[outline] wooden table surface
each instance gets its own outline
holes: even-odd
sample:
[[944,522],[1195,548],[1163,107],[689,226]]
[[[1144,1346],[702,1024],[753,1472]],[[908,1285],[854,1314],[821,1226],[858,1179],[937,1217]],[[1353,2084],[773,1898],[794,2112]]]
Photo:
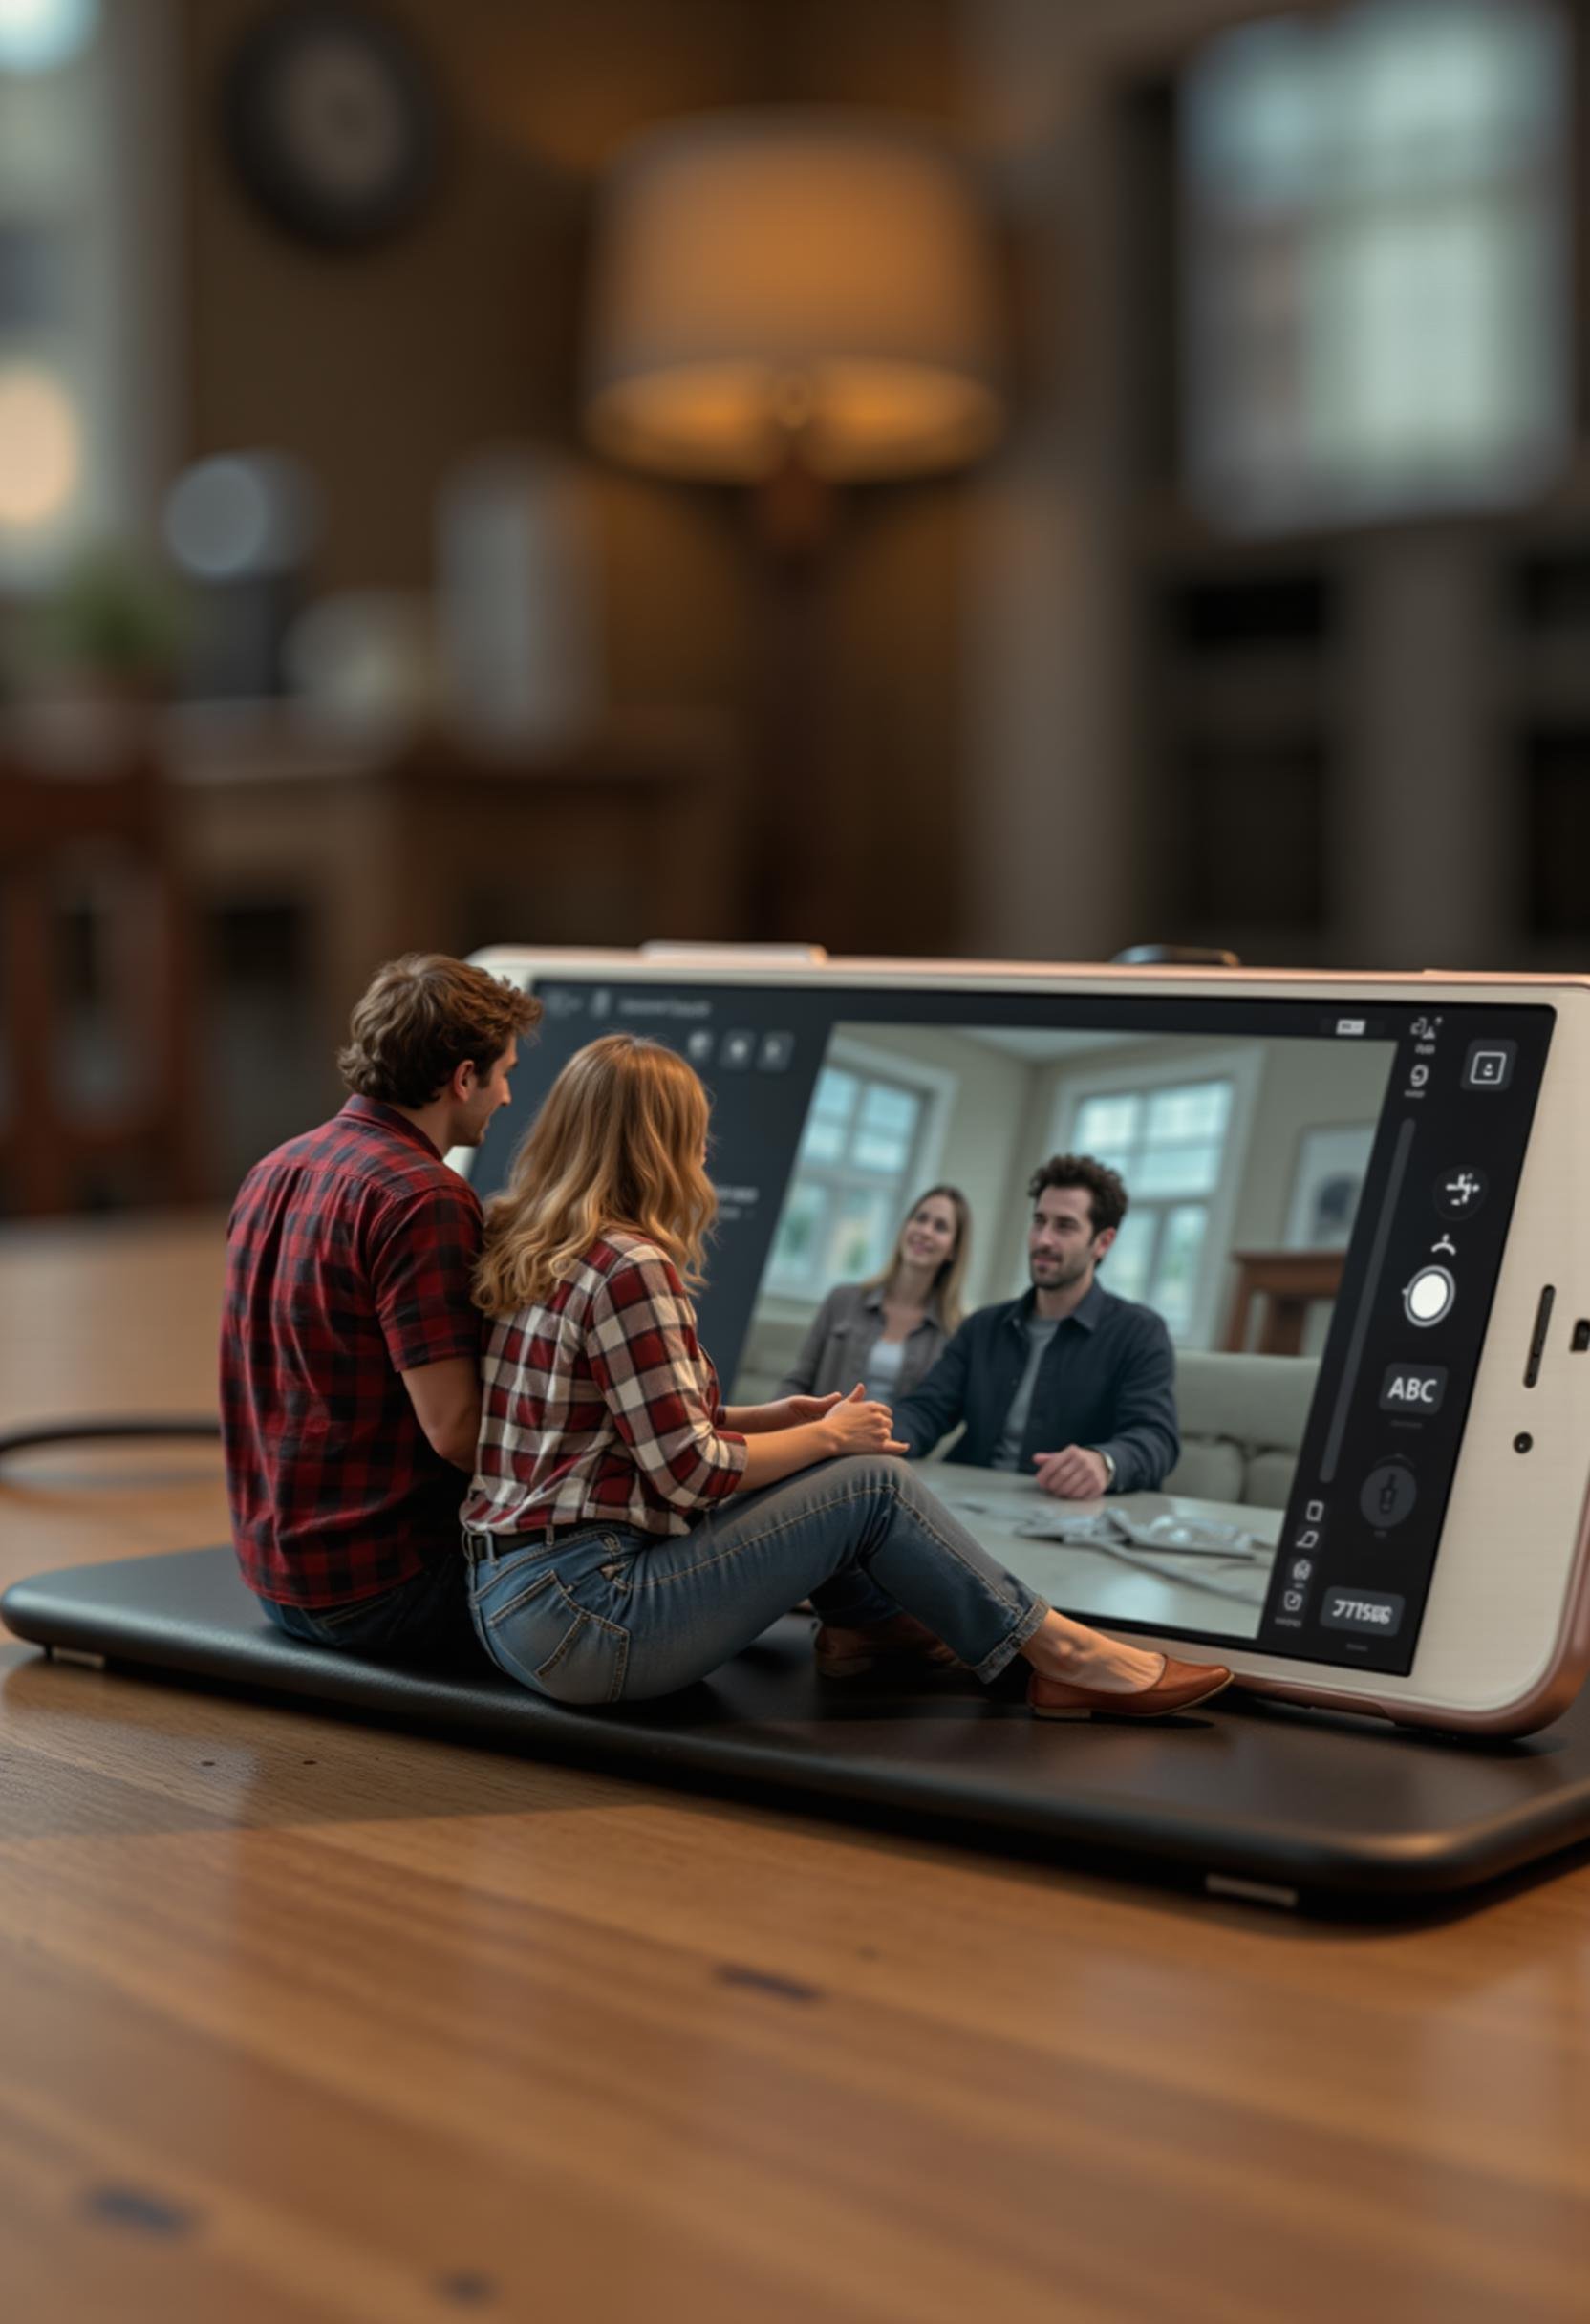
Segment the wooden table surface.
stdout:
[[[1475,1912],[1403,1926],[1330,1926],[851,1829],[51,1662],[11,1641],[0,1648],[0,2306],[8,2319],[294,2319],[795,2320],[1107,2318],[1582,2318],[1590,2305],[1590,1866],[1517,1887]],[[202,1407],[209,1400],[220,1235],[214,1218],[0,1233],[0,1428],[61,1412]],[[217,1540],[226,1529],[218,1461],[206,1447],[35,1452],[0,1472],[0,1582],[54,1565]]]

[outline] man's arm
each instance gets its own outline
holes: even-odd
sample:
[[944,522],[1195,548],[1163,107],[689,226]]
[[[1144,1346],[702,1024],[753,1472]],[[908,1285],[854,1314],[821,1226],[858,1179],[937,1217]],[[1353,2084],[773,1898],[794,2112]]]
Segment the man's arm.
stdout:
[[1113,1490],[1122,1493],[1156,1490],[1179,1459],[1180,1444],[1175,1397],[1174,1351],[1163,1322],[1156,1316],[1149,1320],[1138,1344],[1127,1353],[1118,1385],[1112,1432],[1099,1442],[1099,1450],[1109,1453],[1117,1468]]
[[480,1369],[475,1358],[453,1357],[399,1372],[423,1433],[439,1455],[465,1473],[473,1474],[480,1428],[482,1398]]
[[893,1407],[894,1437],[906,1445],[909,1458],[921,1458],[934,1450],[946,1433],[962,1420],[971,1352],[969,1336],[971,1318],[955,1333],[932,1367],[912,1393]]
[[440,1456],[465,1473],[473,1473],[481,1414],[481,1318],[470,1300],[471,1272],[480,1244],[480,1207],[471,1191],[459,1181],[435,1186],[384,1211],[367,1251],[370,1283],[389,1359],[402,1380],[424,1435]]

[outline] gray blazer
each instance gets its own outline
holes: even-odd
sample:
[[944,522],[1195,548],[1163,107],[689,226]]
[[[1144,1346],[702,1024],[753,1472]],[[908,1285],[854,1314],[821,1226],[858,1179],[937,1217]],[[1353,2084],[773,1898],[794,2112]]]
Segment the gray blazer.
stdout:
[[[837,1286],[824,1301],[804,1341],[795,1363],[780,1385],[779,1394],[827,1395],[836,1390],[848,1391],[866,1376],[872,1348],[884,1330],[883,1296],[880,1288],[853,1284]],[[895,1397],[904,1398],[927,1375],[950,1338],[935,1307],[907,1338]]]

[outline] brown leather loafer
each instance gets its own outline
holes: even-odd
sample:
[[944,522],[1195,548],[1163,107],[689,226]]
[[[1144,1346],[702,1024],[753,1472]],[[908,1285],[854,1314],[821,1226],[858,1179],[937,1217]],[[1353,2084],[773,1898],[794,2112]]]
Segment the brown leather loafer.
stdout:
[[1168,1716],[1211,1699],[1232,1682],[1232,1672],[1224,1667],[1192,1664],[1166,1656],[1160,1677],[1149,1688],[1124,1693],[1081,1687],[1032,1672],[1027,1690],[1028,1707],[1036,1716],[1052,1719],[1079,1719],[1099,1715],[1134,1719],[1151,1719]]
[[817,1630],[813,1649],[819,1673],[824,1677],[841,1679],[863,1676],[878,1666],[926,1664],[945,1670],[963,1668],[954,1650],[915,1618],[902,1612],[880,1622],[854,1626],[824,1625]]

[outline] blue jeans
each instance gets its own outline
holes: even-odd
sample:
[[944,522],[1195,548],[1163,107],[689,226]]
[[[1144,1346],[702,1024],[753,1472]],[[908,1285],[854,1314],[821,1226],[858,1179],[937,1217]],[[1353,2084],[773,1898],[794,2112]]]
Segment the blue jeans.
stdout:
[[260,1600],[262,1609],[277,1627],[299,1640],[348,1649],[389,1660],[480,1669],[479,1643],[472,1623],[467,1584],[468,1567],[462,1553],[434,1560],[404,1582],[373,1597],[333,1606],[311,1608]]
[[848,1625],[881,1619],[904,1607],[948,1643],[981,1680],[995,1677],[1041,1625],[1049,1608],[1033,1591],[992,1560],[900,1458],[853,1454],[823,1463],[780,1483],[720,1502],[682,1537],[661,1538],[630,1526],[595,1524],[560,1533],[549,1547],[543,1534],[500,1537],[466,1532],[471,1609],[478,1636],[498,1667],[522,1684],[563,1703],[589,1705],[652,1698],[682,1689],[720,1667],[806,1596],[826,1622]]

